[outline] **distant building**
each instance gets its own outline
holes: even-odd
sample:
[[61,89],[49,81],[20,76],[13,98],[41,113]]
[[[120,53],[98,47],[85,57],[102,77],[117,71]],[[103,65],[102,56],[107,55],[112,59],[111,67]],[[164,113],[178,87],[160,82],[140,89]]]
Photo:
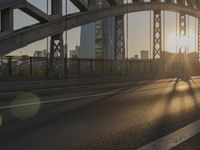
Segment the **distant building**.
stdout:
[[139,56],[138,55],[134,55],[133,59],[138,60],[139,58]]
[[[98,57],[96,51],[96,44],[98,35],[96,32],[97,27],[95,23],[95,22],[84,25],[84,26],[81,27],[80,46],[80,53],[79,57],[82,58],[96,58]],[[108,17],[103,19],[102,20],[102,28],[103,26],[102,33],[102,45],[103,43],[102,50],[103,56],[101,56],[105,59],[112,59],[114,58],[115,44],[115,17]],[[109,5],[107,1],[108,0],[86,0],[87,3],[91,6],[106,7]],[[118,0],[118,2],[122,2],[122,0]]]
[[36,50],[33,55],[35,57],[47,57],[47,50],[40,50],[42,51]]
[[85,25],[81,27],[80,45],[81,48],[80,53],[80,57],[83,58],[95,58],[95,23],[92,23]]
[[77,50],[78,56],[80,53],[80,46],[76,45],[75,48],[76,52]]
[[149,59],[149,51],[147,50],[141,50],[141,59]]
[[76,45],[78,46],[75,46],[75,50],[70,50],[69,52],[70,58],[79,58],[80,52],[80,46]]
[[69,50],[70,59],[71,58],[78,58],[78,54],[76,50]]

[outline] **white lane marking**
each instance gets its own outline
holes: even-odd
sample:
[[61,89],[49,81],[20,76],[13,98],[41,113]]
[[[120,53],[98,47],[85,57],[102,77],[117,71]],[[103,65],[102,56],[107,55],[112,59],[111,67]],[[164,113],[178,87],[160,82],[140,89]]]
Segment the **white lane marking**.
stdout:
[[15,91],[13,92],[4,92],[0,93],[0,95],[5,95],[14,94],[18,94],[24,92],[22,91]]
[[0,110],[11,108],[15,108],[20,107],[28,106],[40,104],[44,104],[58,102],[73,100],[78,99],[84,98],[88,98],[102,96],[115,94],[119,94],[123,92],[104,92],[106,93],[92,94],[94,95],[81,96],[68,98],[62,99],[51,100],[47,100],[42,102],[43,101],[31,103],[25,103],[14,105],[0,106]]
[[[59,90],[64,89],[68,89],[83,88],[92,87],[92,85],[88,85],[86,86],[79,86],[65,87],[52,88],[44,89],[30,90],[33,92],[37,92],[48,91]],[[13,94],[17,94],[25,92],[26,91],[15,91],[13,92],[4,92],[0,93],[0,95],[6,95]]]
[[[36,92],[51,91],[55,90],[68,89],[84,88],[88,88],[93,87],[101,86],[101,88],[104,87],[116,87],[121,85],[122,84],[130,85],[135,83],[135,81],[130,81],[132,82],[121,82],[111,83],[107,83],[92,85],[93,84],[89,85],[81,85],[77,86],[65,87],[52,88],[42,89],[31,90],[29,91]],[[12,92],[12,91],[10,92],[2,92],[1,91],[0,96],[4,95],[15,94],[19,94],[24,92],[26,91],[16,91]],[[151,81],[149,80],[143,80],[145,81],[140,81],[138,82],[145,83],[147,81]]]
[[[31,90],[32,92],[36,92],[49,91],[57,90],[66,89],[70,89],[83,88],[87,88],[100,86],[103,87],[113,85],[110,87],[119,86],[122,84],[128,84],[128,85],[136,82],[133,81],[132,83],[128,82],[114,83],[106,83],[94,85],[90,84],[92,85],[81,85],[77,86],[65,87],[52,88],[42,89]],[[16,91],[12,92],[13,91],[9,92],[1,92],[0,95],[4,95],[15,94],[19,94],[24,92],[26,91]]]
[[198,120],[182,128],[177,130],[172,133],[165,136],[157,140],[142,147],[137,150],[169,150],[180,144],[196,135],[199,133],[200,133],[200,120]]
[[83,96],[85,95],[81,96],[68,98],[63,99],[49,100],[42,101],[33,103],[25,103],[14,105],[0,106],[0,110],[5,109],[11,108],[22,107],[27,106],[40,104],[44,104],[56,102],[59,102],[72,100],[84,98],[88,98],[102,96],[116,94],[121,94],[133,92],[136,92],[141,91],[137,89],[137,87],[132,89],[121,91],[115,90],[113,91],[96,94],[94,94]]

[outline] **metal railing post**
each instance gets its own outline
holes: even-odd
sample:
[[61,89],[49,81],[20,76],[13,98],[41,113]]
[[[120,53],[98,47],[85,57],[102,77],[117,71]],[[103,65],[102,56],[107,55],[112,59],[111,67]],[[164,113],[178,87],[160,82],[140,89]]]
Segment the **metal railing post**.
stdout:
[[93,73],[93,61],[94,60],[90,59],[90,72]]
[[9,66],[8,71],[9,76],[12,76],[12,56],[9,56],[7,57],[8,61],[8,68]]
[[32,67],[32,57],[29,57],[30,65],[30,73],[31,77],[33,73],[32,70],[33,72]]

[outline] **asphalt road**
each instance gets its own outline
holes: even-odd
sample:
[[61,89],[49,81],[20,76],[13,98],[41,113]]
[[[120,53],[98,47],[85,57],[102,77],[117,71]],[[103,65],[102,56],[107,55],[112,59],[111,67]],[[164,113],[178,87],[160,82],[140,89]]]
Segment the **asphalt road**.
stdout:
[[[185,80],[177,79],[167,79],[132,82],[102,84],[85,86],[80,86],[52,89],[0,93],[0,149],[3,150],[126,150],[137,149],[168,135],[200,119],[200,77],[193,77]],[[173,149],[189,150],[200,149],[200,141],[199,143],[200,134],[196,133],[195,135],[188,139],[173,147]],[[159,149],[165,149],[164,147]]]

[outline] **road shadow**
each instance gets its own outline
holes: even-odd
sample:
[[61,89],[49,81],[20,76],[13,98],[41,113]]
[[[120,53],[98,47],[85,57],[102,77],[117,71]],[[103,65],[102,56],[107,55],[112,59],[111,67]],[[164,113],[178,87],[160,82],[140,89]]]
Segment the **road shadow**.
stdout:
[[[38,114],[34,117],[23,121],[12,118],[12,114],[7,113],[6,115],[9,115],[8,120],[5,120],[5,125],[3,125],[0,129],[0,137],[2,140],[0,141],[0,145],[4,146],[8,145],[11,141],[15,141],[16,142],[23,137],[25,137],[44,128],[51,126],[60,122],[66,122],[66,124],[72,121],[80,121],[82,118],[87,117],[93,113],[95,109],[100,108],[104,108],[104,105],[108,105],[109,101],[113,101],[115,96],[115,101],[117,95],[122,93],[129,89],[134,90],[142,87],[149,84],[153,83],[155,80],[147,80],[149,81],[139,82],[135,83],[135,86],[131,85],[119,88],[112,94],[110,94],[96,98],[95,97],[88,99],[83,98],[85,99],[72,100],[62,103],[57,103],[42,105],[42,107]],[[92,93],[94,94],[98,94],[102,92],[109,92],[108,89],[101,90],[103,91]],[[72,105],[72,108],[70,108],[70,105]],[[2,115],[5,112],[1,112]],[[8,111],[10,110],[5,110]]]
[[[194,80],[189,76],[183,76],[181,77],[177,77],[177,78],[173,85],[172,89],[166,97],[163,112],[162,110],[163,117],[158,119],[155,124],[153,131],[150,131],[151,138],[152,137],[154,137],[154,140],[158,139],[190,123],[190,121],[197,118],[199,113],[199,107],[198,100],[196,96],[196,92],[191,83]],[[178,101],[178,105],[175,104],[173,108],[174,110],[177,107],[183,107],[177,114],[176,109],[174,113],[170,111],[172,111],[170,107],[172,106],[175,101]],[[186,110],[184,109],[188,103],[186,102],[188,101],[192,101],[192,107],[191,111]],[[192,111],[193,114],[197,114],[197,116],[192,116],[190,117]],[[185,87],[186,88],[182,88],[181,85]]]

